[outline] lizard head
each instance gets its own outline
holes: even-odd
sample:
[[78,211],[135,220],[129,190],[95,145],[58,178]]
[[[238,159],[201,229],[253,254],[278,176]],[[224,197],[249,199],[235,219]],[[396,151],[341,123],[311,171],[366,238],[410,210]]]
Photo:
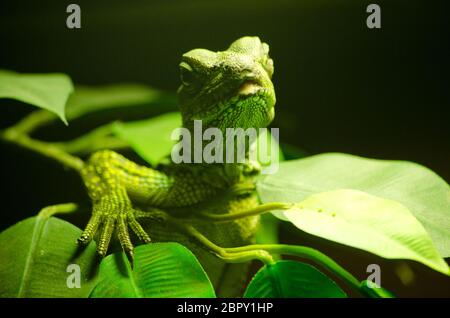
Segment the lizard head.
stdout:
[[269,56],[269,47],[266,43],[262,43],[258,37],[244,37],[234,41],[226,51],[215,52],[204,49],[194,49],[184,54],[180,63],[181,85],[178,90],[181,111],[183,118],[183,125],[188,128],[192,126],[193,120],[202,120],[204,127],[216,127],[222,130],[226,128],[253,128],[266,127],[274,118],[275,93],[271,78],[274,70],[273,61]]

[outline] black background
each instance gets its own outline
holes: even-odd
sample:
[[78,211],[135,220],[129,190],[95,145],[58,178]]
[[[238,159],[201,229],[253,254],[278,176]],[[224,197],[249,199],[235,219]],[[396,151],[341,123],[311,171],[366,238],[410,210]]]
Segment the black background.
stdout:
[[[275,65],[274,81],[277,94],[277,116],[272,126],[280,128],[281,142],[298,146],[311,154],[336,151],[376,158],[411,160],[427,166],[450,182],[450,159],[449,26],[448,10],[443,1],[375,1],[382,9],[382,29],[368,29],[365,23],[367,5],[373,1],[341,0],[271,1],[263,0],[197,1],[17,1],[7,0],[0,3],[0,67],[22,72],[63,72],[69,74],[75,83],[91,85],[124,82],[139,82],[173,92],[179,84],[178,64],[181,53],[197,47],[223,51],[236,38],[246,35],[257,35],[270,45]],[[0,230],[47,205],[83,199],[85,195],[77,176],[31,154],[8,145],[0,144],[2,193]],[[418,278],[414,285],[406,287],[401,285],[395,275],[386,274],[388,285],[406,296],[433,296],[450,295],[449,280],[414,263],[410,263]],[[304,240],[326,252],[352,271],[364,277],[365,271],[357,264],[377,262],[394,273],[397,262],[386,262],[362,252],[355,252],[339,245],[305,236]],[[9,100],[1,100],[0,105],[0,128],[11,125],[29,111],[31,107]],[[81,5],[82,29],[66,29],[66,6],[72,2]],[[74,122],[69,129],[58,123],[42,136],[67,138],[67,129],[73,132],[81,130],[82,125]]]

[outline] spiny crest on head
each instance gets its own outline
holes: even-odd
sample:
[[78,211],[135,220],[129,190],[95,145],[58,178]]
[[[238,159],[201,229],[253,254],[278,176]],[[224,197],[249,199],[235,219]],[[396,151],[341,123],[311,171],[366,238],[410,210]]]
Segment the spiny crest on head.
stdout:
[[262,43],[258,36],[247,36],[239,39],[233,42],[229,47],[228,51],[232,51],[237,53],[244,54],[252,56],[256,59],[264,58],[269,52],[269,47],[267,43]]
[[[264,43],[256,36],[246,36],[234,41],[227,50],[222,52],[233,52],[254,57],[255,60],[262,61],[267,58],[269,52],[269,48],[268,44]],[[188,61],[191,67],[195,69],[200,68],[203,70],[211,68],[216,65],[220,58],[220,52],[215,52],[205,49],[198,48],[183,54],[183,60]]]

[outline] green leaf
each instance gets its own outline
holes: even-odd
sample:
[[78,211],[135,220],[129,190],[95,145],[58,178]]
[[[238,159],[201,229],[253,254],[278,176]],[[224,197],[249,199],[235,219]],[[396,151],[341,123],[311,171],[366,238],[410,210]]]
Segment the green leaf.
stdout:
[[22,74],[9,71],[0,70],[0,98],[9,98],[14,99],[42,108],[46,109],[58,115],[65,124],[68,124],[65,115],[65,107],[69,96],[73,90],[73,86],[71,80],[67,75],[58,73],[48,74]]
[[304,231],[343,244],[364,250],[388,259],[408,259],[420,262],[439,272],[450,275],[450,269],[434,246],[432,241],[423,227],[405,206],[395,201],[376,197],[358,190],[350,190],[342,189],[316,194],[309,197],[291,209],[283,213],[295,226]]
[[287,298],[291,297],[306,298],[345,298],[346,295],[335,282],[312,266],[303,263],[292,261],[279,261],[272,265],[267,265],[260,269],[254,277],[247,288],[244,297],[249,298]]
[[142,105],[155,107],[164,106],[169,109],[174,109],[177,105],[175,96],[144,85],[134,84],[117,84],[95,87],[81,86],[76,86],[74,94],[72,94],[67,103],[67,118],[70,120],[80,117],[84,115],[100,111],[113,109],[130,107]]
[[119,122],[114,125],[113,130],[116,136],[126,141],[144,160],[153,165],[157,164],[160,160],[170,153],[175,142],[176,141],[171,140],[171,135],[174,130],[175,129],[181,126],[181,115],[177,112],[172,112],[155,117],[150,119],[125,123]]
[[214,290],[206,274],[197,259],[188,249],[177,243],[155,243],[140,246],[135,249],[134,268],[132,270],[123,252],[110,255],[103,260],[100,266],[99,282],[93,291],[90,297],[139,297],[175,298],[196,297],[215,297]]
[[381,198],[391,199],[399,202],[408,208],[413,215],[422,223],[442,257],[450,257],[450,186],[441,178],[429,169],[411,162],[368,159],[350,155],[332,153],[309,157],[304,159],[282,162],[276,174],[262,176],[257,185],[258,192],[263,203],[276,201],[287,202],[300,202],[312,194],[339,189],[354,189],[363,191]]
[[[0,233],[0,298],[13,297],[87,297],[95,285],[96,253],[95,243],[92,243],[81,251],[76,242],[77,238],[81,235],[81,230],[65,221],[52,217],[48,218],[37,216],[22,221]],[[67,281],[73,282],[70,275],[76,274],[76,270],[67,266],[75,263],[80,269],[80,288],[69,288]]]

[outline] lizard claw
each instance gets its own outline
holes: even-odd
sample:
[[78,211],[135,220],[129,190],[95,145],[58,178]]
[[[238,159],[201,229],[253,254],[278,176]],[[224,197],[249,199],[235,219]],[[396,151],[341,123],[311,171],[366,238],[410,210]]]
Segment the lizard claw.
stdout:
[[99,232],[97,250],[100,257],[106,256],[110,242],[114,232],[116,232],[120,243],[131,265],[133,265],[134,253],[134,247],[131,241],[128,228],[130,227],[140,240],[146,243],[152,242],[149,236],[135,218],[135,210],[131,207],[131,203],[127,195],[123,192],[118,192],[103,197],[96,202],[94,202],[93,213],[85,229],[77,242],[82,245],[86,245],[93,239],[97,232]]

